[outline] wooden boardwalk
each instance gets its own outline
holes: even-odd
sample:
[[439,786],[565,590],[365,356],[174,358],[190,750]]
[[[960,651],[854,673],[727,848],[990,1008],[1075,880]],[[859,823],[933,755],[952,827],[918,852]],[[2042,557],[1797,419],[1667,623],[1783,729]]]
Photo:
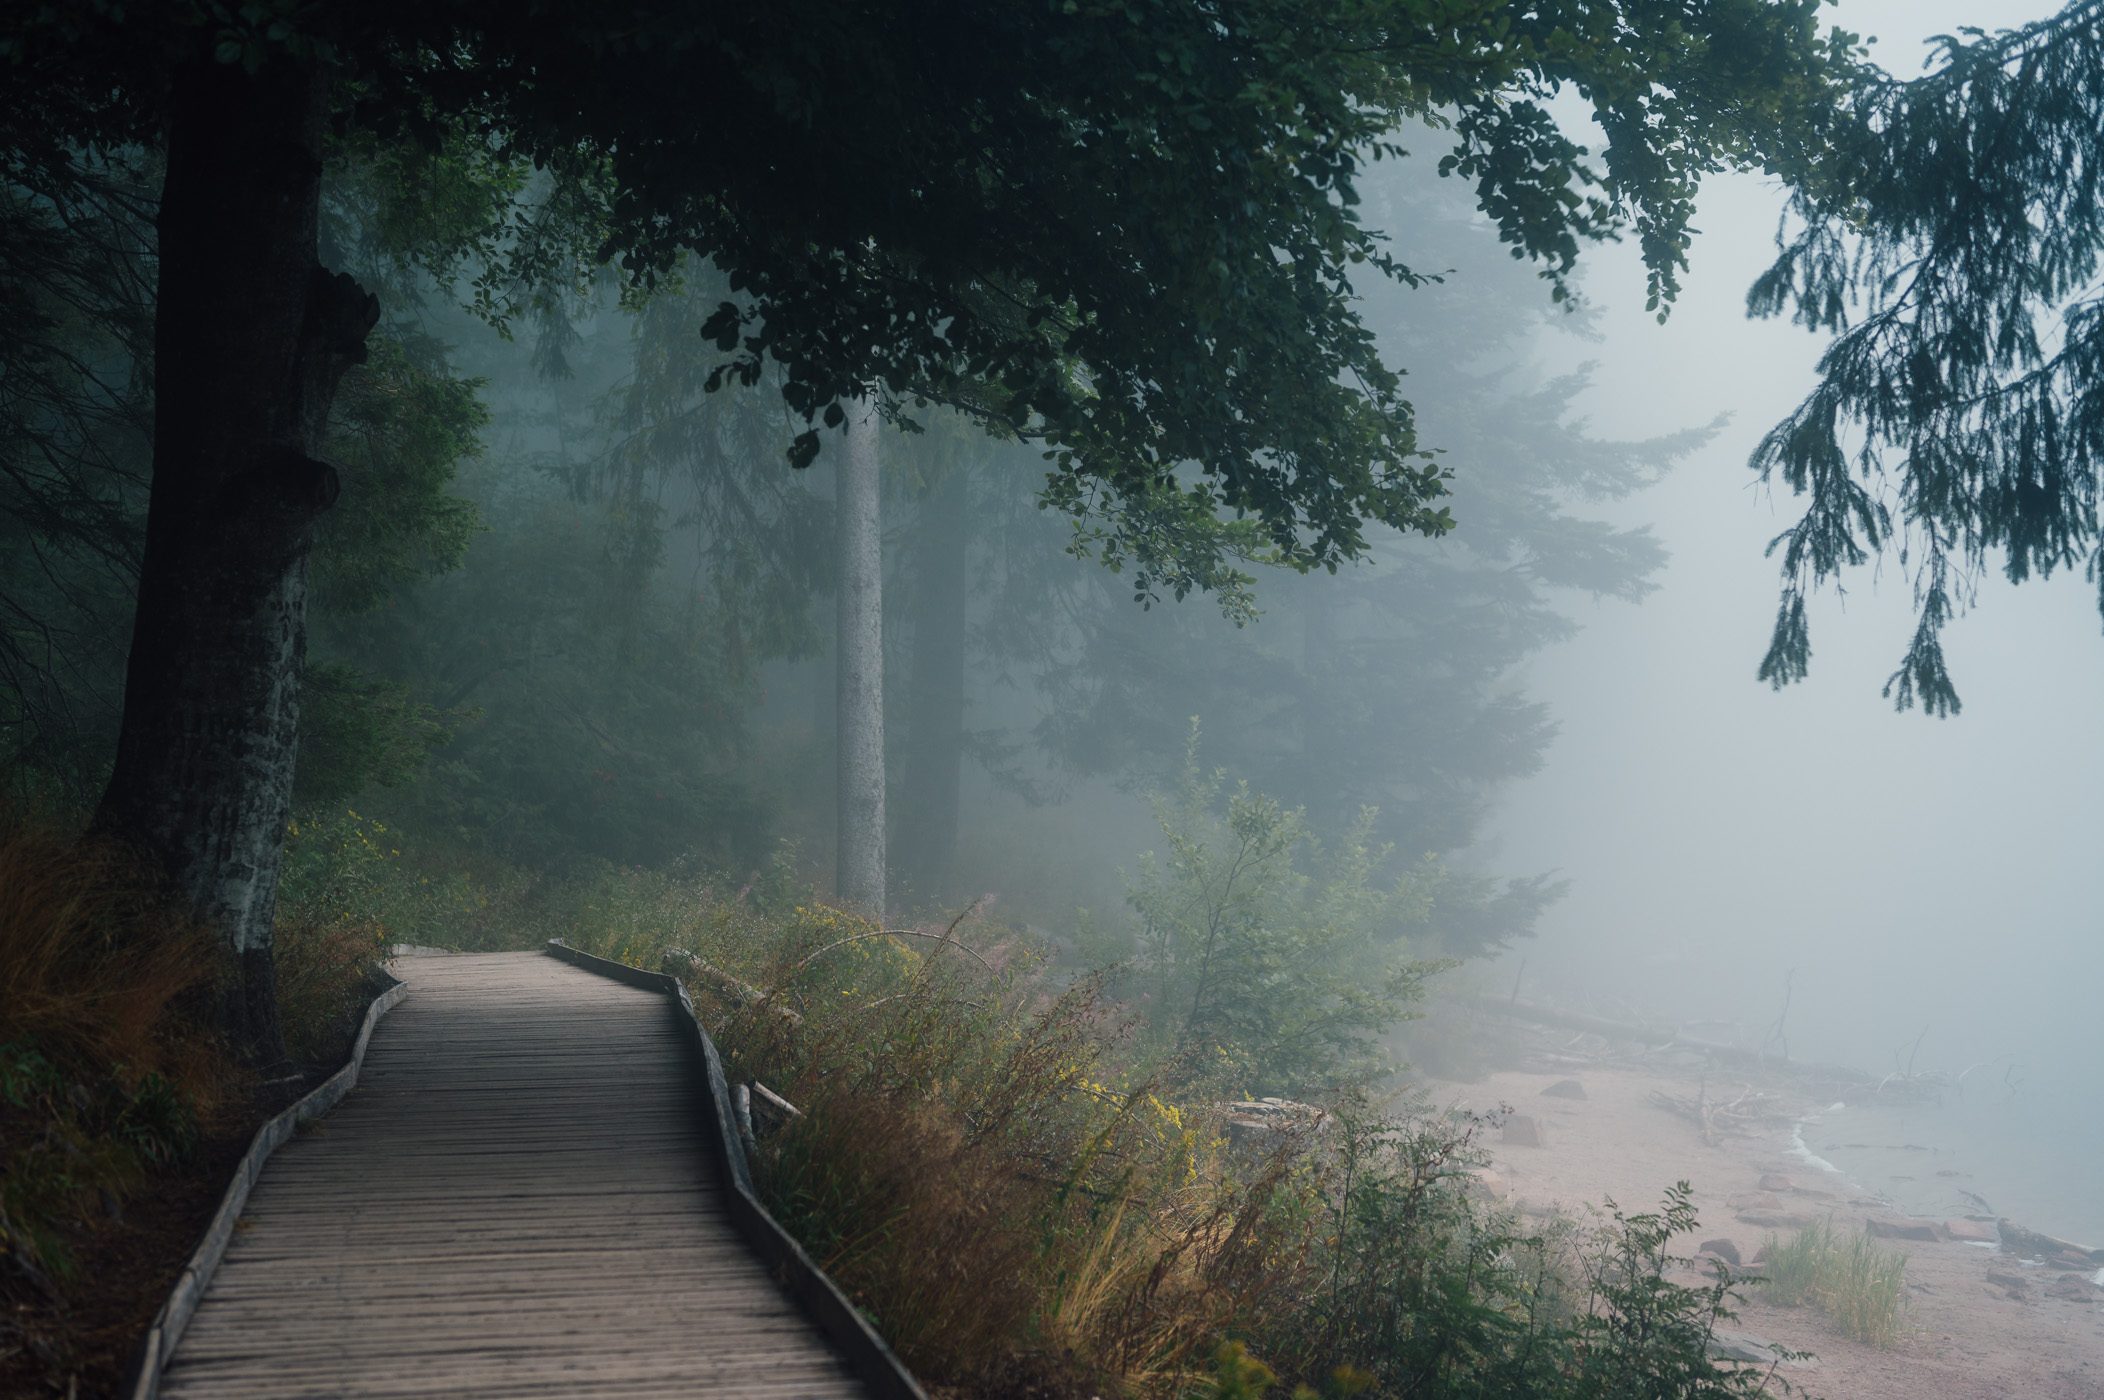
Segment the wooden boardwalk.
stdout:
[[538,953],[405,957],[395,964],[410,993],[375,1031],[357,1088],[311,1130],[286,1143],[266,1165],[223,1262],[164,1373],[160,1393],[170,1397],[699,1396],[772,1400],[866,1395],[834,1348],[754,1258],[732,1224],[702,1135],[701,1084],[663,996],[598,977]]

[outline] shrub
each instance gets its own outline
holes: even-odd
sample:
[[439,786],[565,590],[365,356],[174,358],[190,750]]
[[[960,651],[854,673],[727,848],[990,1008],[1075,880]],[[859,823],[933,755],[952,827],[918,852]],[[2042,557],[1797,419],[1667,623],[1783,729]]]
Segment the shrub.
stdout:
[[1144,857],[1127,899],[1139,922],[1121,948],[1099,938],[1096,950],[1124,961],[1120,989],[1142,1016],[1151,1051],[1232,1092],[1305,1095],[1376,1077],[1385,1067],[1375,1042],[1420,997],[1424,978],[1444,964],[1412,956],[1410,935],[1425,924],[1439,880],[1431,867],[1383,884],[1378,876],[1393,854],[1371,840],[1377,813],[1368,808],[1340,841],[1326,848],[1312,836],[1303,815],[1199,765],[1195,725],[1181,782],[1154,804],[1166,853]]
[[[1581,1267],[1590,1291],[1573,1322],[1558,1330],[1555,1351],[1560,1358],[1555,1384],[1541,1394],[1560,1397],[1646,1396],[1667,1400],[1746,1400],[1794,1391],[1775,1372],[1775,1367],[1720,1365],[1709,1357],[1709,1344],[1719,1322],[1733,1319],[1734,1283],[1721,1271],[1708,1286],[1692,1288],[1671,1282],[1665,1274],[1679,1259],[1670,1253],[1671,1240],[1697,1230],[1690,1183],[1683,1181],[1670,1188],[1659,1211],[1627,1215],[1609,1203],[1613,1224]],[[1796,1359],[1796,1353],[1781,1352],[1781,1360]]]
[[364,930],[376,944],[401,943],[451,946],[487,904],[487,897],[462,875],[434,876],[406,861],[401,847],[402,833],[383,820],[347,808],[307,811],[289,825],[278,897],[281,941],[288,926],[296,937],[311,930]]
[[329,1065],[346,1054],[368,1001],[386,984],[384,966],[391,944],[434,942],[462,920],[464,885],[454,881],[435,882],[407,867],[388,824],[345,807],[340,813],[311,813],[290,824],[274,934],[280,1013],[289,1057],[307,1066]]

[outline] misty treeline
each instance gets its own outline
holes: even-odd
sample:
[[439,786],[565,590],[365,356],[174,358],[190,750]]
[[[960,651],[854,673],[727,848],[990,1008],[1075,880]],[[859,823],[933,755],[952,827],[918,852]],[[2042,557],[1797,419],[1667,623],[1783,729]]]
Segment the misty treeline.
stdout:
[[[561,875],[600,865],[758,869],[788,837],[820,872],[835,836],[839,493],[835,447],[802,472],[782,460],[799,424],[769,395],[706,390],[716,360],[699,329],[725,296],[720,276],[697,263],[642,298],[581,267],[500,334],[401,244],[451,202],[490,197],[489,175],[455,159],[408,163],[371,150],[346,155],[322,190],[324,260],[389,293],[367,356],[340,387],[323,452],[355,481],[315,530],[293,814],[313,833],[351,809],[388,823],[409,864],[432,873],[497,865]],[[1578,418],[1584,375],[1547,378],[1533,364],[1538,335],[1585,328],[1487,235],[1464,187],[1399,161],[1368,186],[1383,225],[1407,226],[1443,280],[1370,300],[1364,314],[1392,360],[1416,364],[1421,430],[1472,466],[1451,497],[1472,528],[1435,544],[1371,526],[1372,562],[1334,575],[1284,569],[1247,526],[1228,524],[1239,572],[1214,597],[1164,598],[1087,558],[1089,530],[1044,507],[1036,452],[939,408],[879,434],[884,733],[892,907],[941,918],[1004,885],[1030,827],[1004,842],[999,823],[1068,804],[1100,811],[1105,788],[1169,796],[1176,816],[1154,840],[1204,860],[1203,823],[1259,821],[1262,852],[1216,895],[1248,923],[1283,863],[1335,854],[1363,863],[1355,886],[1389,892],[1360,922],[1419,956],[1474,956],[1523,933],[1551,890],[1541,879],[1497,880],[1446,867],[1467,852],[1498,786],[1535,770],[1554,724],[1508,677],[1530,652],[1572,630],[1557,595],[1640,598],[1663,555],[1647,533],[1585,520],[1584,506],[1650,482],[1704,433],[1638,443],[1597,440]],[[22,412],[9,526],[9,762],[18,795],[88,805],[106,782],[123,706],[125,642],[145,530],[151,408],[137,328],[151,323],[151,164],[110,161],[63,211],[18,199],[7,218],[27,234],[63,218],[40,281],[66,292],[45,326],[50,398]],[[1151,938],[1155,976],[1174,979],[1173,903],[1149,874],[1128,912],[1098,916],[1092,951],[1133,956]],[[1276,949],[1345,989],[1362,973],[1279,934]],[[560,194],[529,179],[517,197],[544,204]],[[1255,791],[1233,799],[1210,769]]]
[[[1466,851],[1488,799],[1539,761],[1551,721],[1509,682],[1514,664],[1565,629],[1555,590],[1637,597],[1659,560],[1647,537],[1585,522],[1581,502],[1635,488],[1698,440],[1601,443],[1580,425],[1582,380],[1535,378],[1528,344],[1569,308],[1585,243],[1631,237],[1662,315],[1680,286],[1699,178],[1717,169],[1765,170],[1794,191],[1793,221],[1751,307],[1837,334],[1814,396],[1764,444],[1757,465],[1809,499],[1783,543],[1786,595],[1767,676],[1803,674],[1806,590],[1894,545],[1917,583],[1923,621],[1894,689],[1940,713],[1956,706],[1936,637],[1990,557],[2019,577],[2096,559],[2098,8],[2086,0],[2025,31],[1951,39],[1925,78],[1894,80],[1808,3],[1024,5],[886,12],[818,5],[687,16],[608,5],[252,4],[153,11],[19,7],[0,30],[4,188],[5,717],[16,787],[92,803],[94,830],[144,854],[231,955],[222,1022],[261,1061],[279,1054],[270,940],[284,841],[297,816],[376,793],[432,851],[545,871],[572,861],[757,863],[779,828],[836,833],[843,895],[870,908],[941,908],[1001,880],[958,859],[968,774],[1022,801],[1082,780],[1162,788],[1199,716],[1202,756],[1305,823],[1309,851],[1363,840],[1386,881],[1419,884],[1419,950],[1467,956],[1523,932],[1550,889],[1424,865]],[[1546,105],[1566,93],[1590,107],[1598,149],[1565,134]]]

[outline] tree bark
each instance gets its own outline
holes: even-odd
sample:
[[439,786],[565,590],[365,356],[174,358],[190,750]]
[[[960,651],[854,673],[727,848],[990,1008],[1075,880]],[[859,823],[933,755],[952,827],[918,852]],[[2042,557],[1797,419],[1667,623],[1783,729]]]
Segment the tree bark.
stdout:
[[220,1005],[229,1039],[258,1064],[282,1061],[272,945],[276,890],[292,785],[305,632],[306,564],[316,518],[335,500],[339,478],[318,456],[335,390],[378,317],[378,300],[317,262],[317,236],[327,80],[318,67],[280,60],[253,74],[205,59],[181,65],[172,76],[165,181],[160,204],[153,475],[118,754],[95,824],[156,862],[179,898],[224,941],[231,963]]
[[843,906],[880,921],[886,913],[886,832],[881,543],[877,414],[867,400],[850,408],[836,507],[838,568],[837,685],[838,764],[837,892]]
[[915,896],[931,901],[948,898],[960,821],[960,794],[964,740],[970,520],[969,481],[964,469],[951,470],[932,490],[923,505],[914,552],[915,598],[909,689],[909,741],[902,775],[901,866]]

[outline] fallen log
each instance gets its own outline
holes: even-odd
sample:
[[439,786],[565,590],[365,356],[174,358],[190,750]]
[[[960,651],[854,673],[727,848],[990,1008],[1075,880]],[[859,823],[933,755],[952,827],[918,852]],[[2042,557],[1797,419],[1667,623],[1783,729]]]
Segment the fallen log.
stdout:
[[689,950],[669,946],[661,951],[660,971],[685,982],[701,985],[736,1009],[765,1006],[791,1025],[800,1025],[803,1019],[800,1013],[776,999],[772,994],[710,964]]
[[1720,1063],[1760,1069],[1857,1089],[1869,1089],[1877,1082],[1870,1076],[1846,1066],[1781,1059],[1756,1051],[1686,1036],[1674,1028],[1625,1023],[1554,1009],[1524,1000],[1473,996],[1461,999],[1476,1010],[1503,1018],[1599,1036],[1613,1042],[1637,1045],[1654,1050],[1672,1048],[1699,1054]]

